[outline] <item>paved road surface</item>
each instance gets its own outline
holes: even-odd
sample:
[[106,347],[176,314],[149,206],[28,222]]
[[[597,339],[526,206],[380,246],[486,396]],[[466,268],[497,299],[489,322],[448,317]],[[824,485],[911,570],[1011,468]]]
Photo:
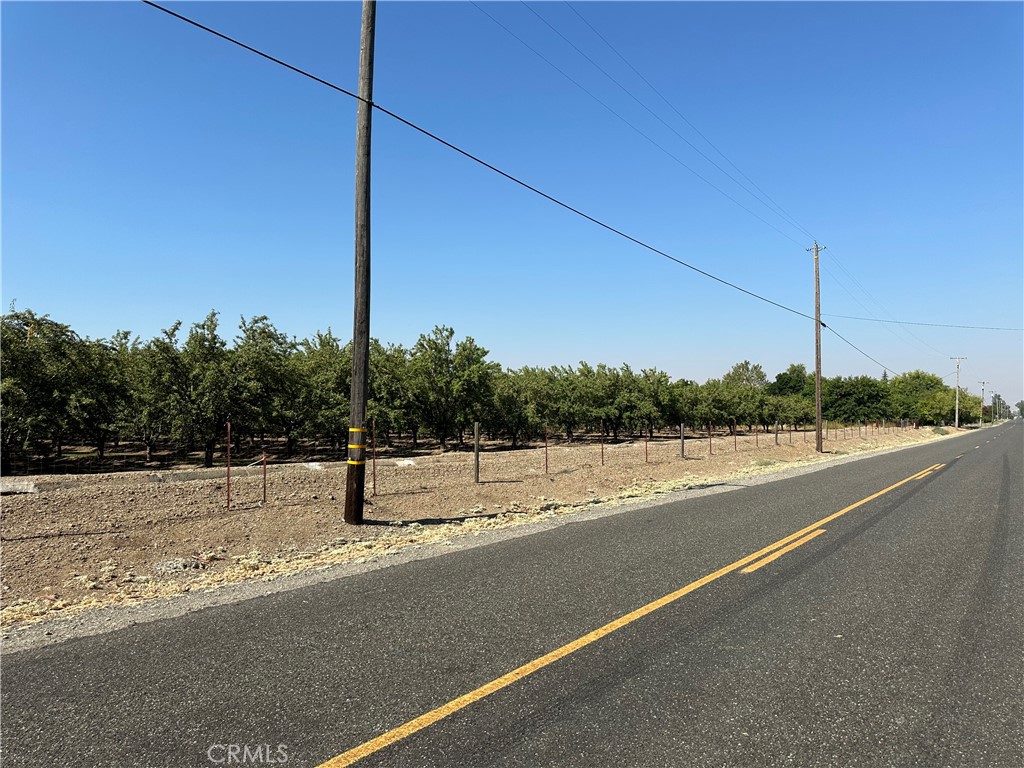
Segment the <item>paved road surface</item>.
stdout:
[[3,765],[8,766],[135,766],[290,765],[347,764],[354,749],[371,741],[359,766],[963,766],[1021,768],[1024,760],[1024,427],[1018,422],[781,481],[635,511],[188,615],[3,657]]

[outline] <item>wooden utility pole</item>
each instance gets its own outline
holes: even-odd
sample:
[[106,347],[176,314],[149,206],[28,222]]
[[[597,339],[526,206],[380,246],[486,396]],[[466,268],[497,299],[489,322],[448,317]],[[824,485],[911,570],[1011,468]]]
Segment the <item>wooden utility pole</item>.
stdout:
[[821,340],[819,257],[819,251],[824,250],[826,246],[821,246],[815,241],[812,249],[806,249],[813,252],[814,265],[815,311],[815,402],[816,424],[816,452],[823,453],[822,425],[821,361]]
[[954,427],[959,428],[959,384],[960,362],[967,359],[966,357],[951,357],[950,359],[956,361],[956,379],[955,402],[955,422]]
[[344,521],[351,524],[363,524],[366,451],[366,437],[365,418],[369,361],[370,278],[370,176],[373,66],[375,22],[375,0],[363,0],[362,13],[356,140],[355,197],[355,281],[350,423],[348,438],[348,459]]

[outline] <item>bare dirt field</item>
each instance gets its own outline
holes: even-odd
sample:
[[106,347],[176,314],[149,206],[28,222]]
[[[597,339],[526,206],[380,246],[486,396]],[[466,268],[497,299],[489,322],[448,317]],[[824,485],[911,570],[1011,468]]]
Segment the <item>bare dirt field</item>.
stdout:
[[227,510],[225,470],[180,470],[76,476],[35,476],[12,481],[36,492],[3,495],[0,523],[0,622],[6,625],[37,621],[94,607],[135,602],[217,587],[247,579],[270,579],[302,569],[378,558],[397,551],[496,527],[516,525],[592,505],[619,503],[686,488],[705,486],[851,454],[918,443],[940,437],[936,429],[867,430],[855,428],[830,432],[825,455],[814,454],[814,434],[795,433],[769,434],[715,437],[711,456],[707,439],[686,439],[686,459],[681,458],[678,437],[603,446],[594,443],[552,445],[547,452],[547,472],[544,447],[482,453],[480,484],[473,483],[473,453],[455,452],[404,459],[378,457],[374,496],[372,467],[367,467],[366,525],[352,526],[342,521],[347,464],[272,465],[267,476],[267,503],[262,503],[263,481],[260,467],[232,471],[233,508]]

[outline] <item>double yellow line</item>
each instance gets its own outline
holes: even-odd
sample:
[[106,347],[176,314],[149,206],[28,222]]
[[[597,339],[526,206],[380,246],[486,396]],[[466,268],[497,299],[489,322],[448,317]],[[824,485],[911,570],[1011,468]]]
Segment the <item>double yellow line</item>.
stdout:
[[486,684],[320,764],[317,768],[343,768],[409,736],[569,655],[617,630],[630,624],[728,574],[741,569],[741,573],[751,573],[825,532],[822,526],[855,509],[911,481],[922,478],[946,465],[935,464],[861,500],[821,519],[812,524],[683,587],[610,622]]
[[[810,541],[819,535],[825,533],[825,529],[820,527],[785,545],[792,536],[775,543],[771,548],[780,547],[761,559],[743,568],[740,572],[746,574],[753,572],[779,558],[790,551]],[[945,464],[936,464],[911,476],[896,484],[831,515],[793,535],[798,535],[832,520],[893,489],[909,481],[922,478],[941,468]]]

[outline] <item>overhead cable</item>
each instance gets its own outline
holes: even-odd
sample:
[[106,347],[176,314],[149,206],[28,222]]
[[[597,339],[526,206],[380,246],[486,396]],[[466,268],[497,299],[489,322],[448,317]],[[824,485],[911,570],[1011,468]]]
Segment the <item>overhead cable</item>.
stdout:
[[802,246],[800,242],[783,231],[740,202],[688,165],[677,156],[668,150],[620,114],[572,77],[516,34],[500,21],[474,1],[470,0],[471,4],[498,26],[578,88],[646,140],[693,175],[743,210],[795,244]]
[[494,166],[480,158],[401,116],[374,102],[363,99],[354,93],[209,27],[149,0],[140,1],[183,21],[323,85],[357,100],[365,102],[374,109],[409,127],[488,169],[563,208],[637,245],[706,277],[754,298],[799,316],[814,321],[812,316],[763,296],[699,268],[622,231],[546,193],[524,181]]
[[614,53],[664,102],[720,156],[769,201],[786,219],[810,238],[815,237],[752,180],[693,123],[670,101],[616,48],[568,1],[564,0],[565,4]]
[[[520,0],[521,4],[616,86],[692,149],[729,179],[763,205],[774,215],[781,215],[730,173],[678,131],[608,72],[553,25],[536,10],[529,5],[524,0]],[[796,239],[789,238],[794,242],[800,244]]]
[[896,320],[889,320],[832,314],[824,315],[824,316],[861,321],[874,322],[891,324],[936,327],[946,328],[1001,331],[1020,332],[1024,331],[1024,328],[1008,327],[983,326],[952,324],[916,322]]
[[[708,278],[758,300],[814,322],[814,317],[744,288],[675,257],[608,224],[544,192],[522,180],[494,166],[478,157],[380,105],[362,98],[355,93],[286,62],[194,20],[149,0],[141,0],[141,2],[296,73],[361,102],[460,154],[499,175],[624,239]],[[889,372],[896,373],[862,350],[832,328],[822,322],[821,326],[832,332],[838,338],[865,357]]]

